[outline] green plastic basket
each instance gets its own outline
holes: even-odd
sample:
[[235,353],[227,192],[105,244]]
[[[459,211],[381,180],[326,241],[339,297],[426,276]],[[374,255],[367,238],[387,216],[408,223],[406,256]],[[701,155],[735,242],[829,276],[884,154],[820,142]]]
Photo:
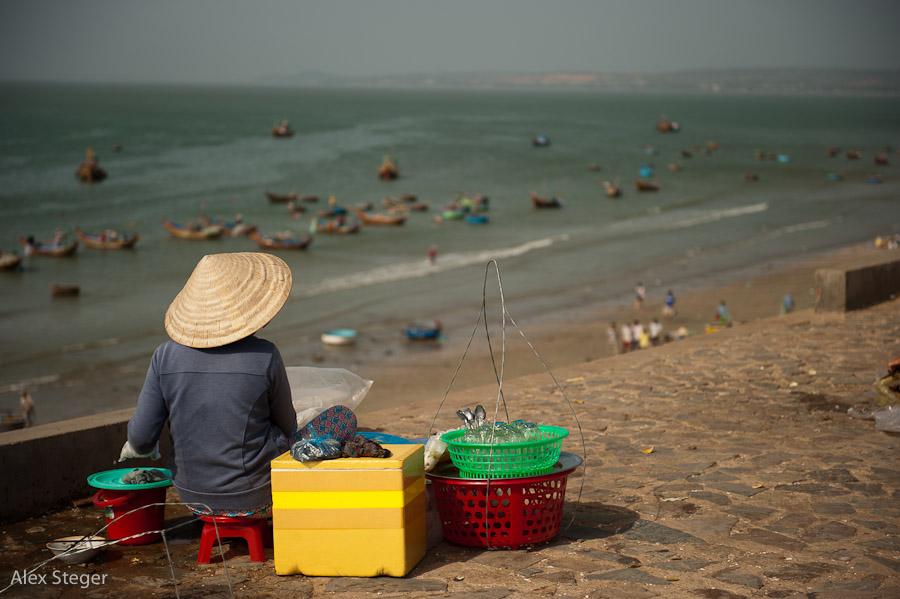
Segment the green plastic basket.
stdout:
[[543,425],[538,425],[542,439],[512,443],[469,443],[462,440],[465,433],[465,429],[448,432],[441,437],[448,447],[452,463],[458,468],[462,478],[486,479],[500,479],[536,476],[550,473],[560,454],[563,439],[569,435],[569,431],[565,428]]

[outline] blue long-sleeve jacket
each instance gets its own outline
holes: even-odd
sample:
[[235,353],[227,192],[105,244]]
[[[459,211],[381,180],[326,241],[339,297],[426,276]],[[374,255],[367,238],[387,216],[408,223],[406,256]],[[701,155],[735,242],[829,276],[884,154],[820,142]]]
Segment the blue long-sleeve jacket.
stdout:
[[215,510],[247,510],[271,503],[270,461],[288,450],[288,438],[297,420],[282,358],[273,343],[252,336],[218,348],[194,349],[168,340],[154,352],[136,410],[128,425],[128,441],[138,453],[149,453],[159,440],[164,424],[168,419],[171,443],[170,467],[173,473],[173,482],[183,502],[203,503]]

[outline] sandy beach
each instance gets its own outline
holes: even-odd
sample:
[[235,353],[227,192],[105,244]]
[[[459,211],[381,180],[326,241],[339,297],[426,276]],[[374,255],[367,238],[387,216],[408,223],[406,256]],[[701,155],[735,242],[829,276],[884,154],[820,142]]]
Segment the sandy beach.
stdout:
[[[506,309],[551,370],[612,355],[606,332],[609,323],[639,320],[645,327],[654,317],[664,324],[663,335],[670,335],[682,327],[692,335],[706,334],[720,300],[725,300],[735,326],[780,314],[782,299],[787,292],[793,294],[796,311],[815,306],[815,271],[885,255],[863,243],[824,254],[798,257],[779,265],[769,263],[757,265],[742,272],[718,276],[683,290],[675,288],[677,315],[668,323],[662,317],[665,288],[648,285],[648,296],[643,306],[635,311],[632,298],[624,298],[616,306],[599,306],[593,301],[594,287],[586,286],[580,293],[557,299],[558,307],[550,313],[521,315],[515,298],[506,298]],[[447,340],[441,343],[407,341],[397,329],[367,330],[358,348],[321,348],[308,355],[295,346],[278,342],[288,364],[313,364],[329,367],[345,367],[375,383],[357,411],[361,414],[406,405],[424,400],[440,400],[452,382],[451,392],[497,384],[482,323],[476,331],[470,348],[465,351],[478,317],[477,310],[453,317]],[[547,371],[513,325],[507,323],[504,380]],[[499,304],[496,292],[489,302],[490,333],[496,367],[500,367],[501,329],[499,325]],[[503,270],[504,279],[515,275]]]
[[[719,300],[724,300],[736,325],[779,315],[783,294],[792,293],[798,311],[815,306],[815,270],[882,256],[891,250],[871,249],[865,240],[855,245],[819,255],[798,255],[784,262],[753,265],[739,272],[724,273],[675,288],[677,315],[667,323],[661,317],[666,288],[646,277],[647,301],[635,311],[631,295],[611,301],[602,299],[603,281],[586,282],[583,286],[535,297],[505,296],[507,311],[551,370],[612,355],[606,332],[609,323],[639,320],[646,326],[656,316],[664,323],[663,336],[670,335],[683,327],[691,336],[705,334]],[[364,401],[356,408],[364,425],[366,413],[413,404],[425,400],[437,404],[449,387],[452,392],[496,384],[483,323],[471,337],[478,318],[482,290],[480,282],[472,291],[472,304],[442,316],[443,339],[435,342],[409,341],[403,332],[406,322],[399,320],[361,328],[358,344],[346,347],[324,346],[317,336],[273,323],[260,334],[278,345],[286,365],[344,368],[375,382]],[[37,425],[72,417],[48,413],[48,405],[89,404],[92,414],[133,407],[144,381],[149,355],[138,354],[116,364],[91,364],[29,387],[36,404]],[[503,380],[544,372],[545,368],[511,322],[507,322]],[[502,333],[495,271],[490,270],[486,297],[491,342],[498,371],[501,365]],[[504,283],[517,276],[517,267],[500,263]],[[18,390],[7,390],[8,404],[17,403]]]

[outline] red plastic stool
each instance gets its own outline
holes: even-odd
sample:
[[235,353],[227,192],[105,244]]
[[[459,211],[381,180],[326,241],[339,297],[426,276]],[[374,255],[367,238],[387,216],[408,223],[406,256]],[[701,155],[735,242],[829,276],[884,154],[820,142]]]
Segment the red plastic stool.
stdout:
[[199,518],[205,522],[201,535],[200,546],[197,561],[199,563],[210,563],[212,548],[217,540],[216,530],[218,529],[218,539],[241,537],[247,541],[251,562],[266,562],[264,546],[272,547],[272,538],[267,519],[226,517],[222,516],[204,516]]

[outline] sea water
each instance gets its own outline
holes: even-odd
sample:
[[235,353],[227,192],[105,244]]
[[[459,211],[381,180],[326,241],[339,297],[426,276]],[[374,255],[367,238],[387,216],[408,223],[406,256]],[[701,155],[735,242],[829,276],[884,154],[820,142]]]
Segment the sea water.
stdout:
[[[310,216],[333,194],[340,205],[351,206],[409,193],[432,205],[428,212],[412,212],[403,227],[365,226],[358,235],[317,235],[307,251],[276,251],[291,266],[294,282],[291,299],[265,332],[273,340],[315,339],[322,330],[443,318],[455,310],[474,315],[480,303],[485,265],[493,258],[501,265],[506,300],[525,313],[542,314],[589,286],[596,301],[620,302],[642,280],[660,299],[666,287],[681,288],[698,277],[854,243],[896,231],[900,121],[894,98],[647,95],[547,92],[3,84],[0,91],[0,248],[20,251],[18,236],[50,239],[57,229],[137,231],[141,239],[132,250],[102,251],[80,247],[74,258],[25,258],[21,271],[0,273],[0,410],[15,410],[22,386],[65,385],[67,378],[96,368],[133,375],[166,337],[161,324],[166,309],[203,254],[259,250],[248,237],[198,241],[172,239],[160,220],[190,221],[202,214],[232,218],[238,213],[265,233],[308,233]],[[490,196],[489,224],[433,219],[454,196],[477,193]],[[283,205],[269,203],[263,190],[320,196],[302,219],[291,218]],[[115,408],[102,400],[42,406],[41,422]],[[99,184],[80,184],[73,175],[89,144],[110,176]],[[639,193],[633,185],[642,163],[653,164],[660,191]],[[397,160],[401,177],[391,182],[377,180],[376,170],[387,152]],[[55,283],[78,284],[82,292],[77,299],[52,298],[48,287]],[[563,198],[563,208],[534,210],[529,193]],[[826,156],[827,146],[862,149],[862,160]],[[653,127],[663,113],[682,126],[677,134],[660,134]],[[296,132],[292,138],[274,139],[268,130],[288,118]],[[602,180],[619,181],[624,193],[618,200],[605,197]],[[790,157],[789,162],[755,160],[756,150]],[[890,145],[889,166],[875,166],[871,157]],[[546,134],[551,145],[535,148],[530,139]],[[881,185],[866,182],[873,171],[885,175]],[[829,181],[828,172],[843,172],[843,182]],[[434,264],[427,259],[431,244],[439,248]],[[744,181],[747,172],[759,173],[758,182]],[[667,168],[674,161],[684,166],[678,173]],[[719,145],[704,155],[708,141]]]

